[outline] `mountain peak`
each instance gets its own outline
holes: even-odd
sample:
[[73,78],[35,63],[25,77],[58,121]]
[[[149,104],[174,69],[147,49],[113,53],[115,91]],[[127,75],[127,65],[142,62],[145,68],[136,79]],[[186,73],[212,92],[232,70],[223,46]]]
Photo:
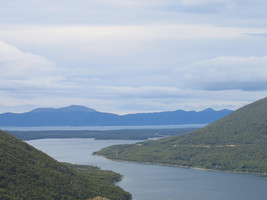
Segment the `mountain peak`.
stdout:
[[205,109],[201,112],[214,112],[214,109],[210,108],[206,108],[208,109]]
[[77,105],[73,105],[65,107],[64,107],[56,110],[59,110],[57,111],[72,112],[96,112],[96,110],[83,106]]
[[96,110],[88,108],[88,107],[77,105],[73,105],[69,106],[56,109],[54,108],[38,108],[31,111],[32,112],[96,112]]

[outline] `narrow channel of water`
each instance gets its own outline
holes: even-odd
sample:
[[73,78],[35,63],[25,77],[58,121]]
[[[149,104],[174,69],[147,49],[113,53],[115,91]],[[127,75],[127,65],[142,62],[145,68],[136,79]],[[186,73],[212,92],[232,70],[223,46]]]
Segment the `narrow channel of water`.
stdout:
[[137,142],[128,140],[105,140],[83,139],[44,139],[38,140],[27,141],[27,143],[43,151],[57,160],[77,164],[82,164],[99,166],[103,169],[113,170],[124,175],[124,179],[117,184],[133,194],[133,200],[262,200],[267,199],[267,176],[251,175],[204,171],[172,167],[140,164],[136,163],[111,161],[101,157],[90,155],[95,151],[107,146],[117,144],[127,144]]
[[183,124],[181,125],[153,125],[133,126],[46,126],[26,127],[28,126],[22,127],[0,127],[1,130],[10,131],[33,131],[52,130],[112,130],[139,129],[165,129],[184,128],[200,128],[205,126],[207,124]]

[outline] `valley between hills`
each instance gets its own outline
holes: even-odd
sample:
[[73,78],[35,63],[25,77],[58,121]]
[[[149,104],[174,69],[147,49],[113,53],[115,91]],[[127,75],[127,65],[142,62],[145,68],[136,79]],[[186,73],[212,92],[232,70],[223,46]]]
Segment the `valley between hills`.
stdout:
[[[190,130],[189,129],[179,130],[161,130],[169,137],[153,140],[148,140],[134,144],[126,145],[117,145],[104,148],[93,154],[103,156],[109,159],[154,164],[210,170],[227,171],[239,173],[267,174],[267,97],[258,101],[243,107],[220,119],[203,128]],[[96,167],[80,165],[74,165],[66,163],[60,163],[42,152],[6,133],[1,130],[0,135],[0,199],[7,200],[29,199],[30,200],[70,199],[84,200],[104,197],[113,200],[129,200],[132,198],[131,194],[113,184],[121,180],[122,176],[114,172],[100,169]],[[27,136],[26,132],[11,132],[22,139],[53,138],[53,132],[30,132]],[[58,132],[56,137],[65,138],[73,138],[77,132],[68,132],[66,137]],[[106,137],[110,133],[114,139],[125,130],[119,132],[100,132]],[[154,134],[152,130],[143,131],[147,133],[145,139]],[[127,137],[133,136],[136,132],[128,131]],[[142,131],[138,129],[139,137]],[[177,131],[177,135],[173,132]]]

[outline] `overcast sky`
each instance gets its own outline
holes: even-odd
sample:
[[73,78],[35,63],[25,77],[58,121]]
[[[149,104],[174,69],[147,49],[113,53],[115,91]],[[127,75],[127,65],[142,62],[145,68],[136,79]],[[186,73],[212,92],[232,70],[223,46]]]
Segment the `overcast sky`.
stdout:
[[104,112],[112,112],[120,114],[140,112],[150,112],[182,109],[187,110],[202,110],[209,107],[217,110],[226,108],[236,109],[246,104],[267,96],[267,0],[261,0],[78,0],[0,0],[0,113],[7,112],[21,112],[28,111],[37,107],[61,107],[71,105],[83,105]]

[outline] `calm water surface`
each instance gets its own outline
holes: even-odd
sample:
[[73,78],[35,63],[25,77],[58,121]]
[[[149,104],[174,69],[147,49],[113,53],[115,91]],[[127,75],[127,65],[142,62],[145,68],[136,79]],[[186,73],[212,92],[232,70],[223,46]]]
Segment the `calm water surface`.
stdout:
[[199,128],[203,127],[208,124],[183,124],[181,125],[153,125],[133,126],[49,126],[23,127],[5,127],[1,126],[0,128],[1,130],[12,131],[32,131],[51,130],[113,130],[132,129],[163,129],[182,128]]
[[267,176],[249,175],[229,173],[213,172],[162,166],[140,164],[136,163],[122,162],[111,161],[101,157],[91,155],[91,153],[109,145],[132,143],[139,141],[119,140],[105,140],[83,139],[42,139],[38,140],[26,141],[31,145],[41,150],[59,161],[69,162],[75,164],[85,164],[98,166],[103,169],[107,169],[115,171],[124,175],[124,179],[117,184],[133,194],[133,200],[263,200],[267,199]]

